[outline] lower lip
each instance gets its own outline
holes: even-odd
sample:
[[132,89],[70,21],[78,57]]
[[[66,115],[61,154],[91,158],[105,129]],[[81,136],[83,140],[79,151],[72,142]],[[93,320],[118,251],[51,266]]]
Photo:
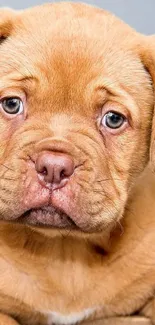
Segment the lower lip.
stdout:
[[78,228],[74,222],[72,221],[70,217],[69,217],[65,214],[52,207],[48,207],[48,206],[41,209],[34,209],[30,210],[22,215],[18,220],[18,222],[35,226],[52,228],[67,229],[76,229]]

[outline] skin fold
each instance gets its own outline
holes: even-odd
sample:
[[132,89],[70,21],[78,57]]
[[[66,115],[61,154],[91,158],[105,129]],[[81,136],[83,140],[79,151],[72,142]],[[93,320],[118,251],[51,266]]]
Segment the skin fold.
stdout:
[[[17,12],[7,9],[0,9],[0,156],[0,300],[0,324],[16,325],[51,325],[56,324],[69,325],[89,319],[94,320],[100,318],[126,316],[137,313],[149,317],[155,324],[154,307],[154,290],[155,282],[154,259],[155,255],[154,242],[155,209],[154,196],[155,185],[154,174],[155,163],[154,148],[155,129],[154,124],[155,45],[155,37],[141,35],[111,14],[100,9],[83,4],[64,3],[48,4]],[[109,114],[115,114],[115,122],[121,119],[122,124],[116,128],[106,125]],[[8,110],[8,101],[14,99],[21,106],[17,113]]]

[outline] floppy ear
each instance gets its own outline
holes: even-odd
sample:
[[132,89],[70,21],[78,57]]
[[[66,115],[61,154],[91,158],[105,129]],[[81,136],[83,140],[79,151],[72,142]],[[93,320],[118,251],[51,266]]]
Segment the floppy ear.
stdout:
[[152,80],[152,85],[154,93],[154,113],[152,121],[151,139],[150,150],[150,162],[151,168],[154,172],[155,170],[155,35],[151,36],[146,36],[142,37],[142,42],[139,46],[138,48],[141,60],[144,66],[149,73]]
[[0,9],[0,43],[4,40],[10,35],[13,28],[13,22],[16,15],[16,11],[13,10],[8,8],[2,8],[4,9]]

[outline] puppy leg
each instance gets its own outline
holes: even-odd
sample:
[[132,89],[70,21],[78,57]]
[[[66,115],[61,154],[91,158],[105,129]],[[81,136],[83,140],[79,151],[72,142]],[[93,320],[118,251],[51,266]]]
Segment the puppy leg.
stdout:
[[146,316],[148,318],[153,322],[151,323],[155,325],[155,298],[154,298],[150,300],[143,308],[140,312],[140,315]]
[[114,317],[95,321],[82,323],[82,325],[152,325],[152,322],[148,319],[143,317],[139,317],[138,316],[134,317]]
[[11,317],[4,314],[1,314],[0,312],[0,325],[19,325],[19,323],[18,323],[12,318]]

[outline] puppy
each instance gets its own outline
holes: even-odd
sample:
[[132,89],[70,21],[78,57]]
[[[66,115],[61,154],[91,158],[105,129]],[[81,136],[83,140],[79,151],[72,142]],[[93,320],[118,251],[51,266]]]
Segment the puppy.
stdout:
[[150,159],[150,167],[154,169],[154,133],[153,122],[155,67],[155,37],[146,37],[139,34],[114,16],[102,10],[85,5],[66,3],[50,4],[19,12],[2,9],[0,15],[0,127],[1,131],[0,142],[0,232],[0,307],[1,313],[0,324],[12,324],[31,325],[73,324],[88,319],[132,314],[140,310],[153,319],[152,307],[141,309],[153,297],[155,284],[154,249],[154,177],[149,166],[144,176],[140,176]]

